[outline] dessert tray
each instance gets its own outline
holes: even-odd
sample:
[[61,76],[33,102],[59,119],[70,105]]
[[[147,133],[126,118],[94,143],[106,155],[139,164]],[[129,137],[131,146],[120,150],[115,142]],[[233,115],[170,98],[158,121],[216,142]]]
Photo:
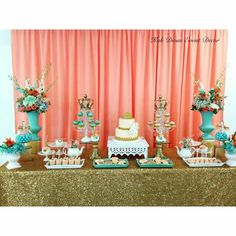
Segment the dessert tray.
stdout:
[[74,164],[70,165],[71,164],[63,165],[50,165],[50,164],[48,161],[45,165],[45,167],[48,169],[78,169],[83,167],[85,160],[86,159],[82,159],[81,158],[80,163],[79,165]]
[[219,167],[224,165],[224,163],[220,160],[216,158],[212,157],[213,158],[193,158],[183,159],[186,164],[190,167]]
[[104,159],[97,159],[93,161],[93,164],[94,168],[102,168],[100,169],[109,168],[127,168],[129,164],[128,160],[126,159],[118,159],[117,163],[115,163],[111,160],[113,159],[106,158]]
[[[145,159],[136,159],[136,161],[139,167],[142,168],[172,168],[174,165],[173,161],[168,158],[163,158],[161,162],[157,162],[153,159],[155,158],[149,158]],[[163,160],[163,164],[162,162]]]

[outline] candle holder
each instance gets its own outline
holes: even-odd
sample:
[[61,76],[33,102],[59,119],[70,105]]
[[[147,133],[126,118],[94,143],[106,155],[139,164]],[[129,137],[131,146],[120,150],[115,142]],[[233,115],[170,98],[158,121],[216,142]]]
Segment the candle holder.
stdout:
[[162,159],[166,158],[168,157],[165,157],[162,151],[164,143],[168,143],[164,135],[165,134],[171,131],[175,126],[175,122],[171,121],[170,120],[170,114],[166,111],[168,103],[167,100],[163,99],[162,96],[159,96],[158,100],[154,101],[154,110],[155,108],[154,116],[154,120],[148,122],[149,127],[153,129],[155,137],[156,148],[156,152],[155,157],[158,157]]
[[94,142],[90,143],[92,144],[92,153],[90,157],[90,159],[100,159],[101,158],[99,154],[98,147],[98,142]]
[[78,102],[80,106],[80,111],[78,114],[79,119],[72,122],[83,135],[83,138],[80,140],[84,143],[94,142],[98,142],[99,140],[99,136],[97,132],[98,127],[100,123],[99,120],[94,120],[94,116],[91,110],[94,103],[94,100],[87,97],[86,93],[82,99],[78,99]]

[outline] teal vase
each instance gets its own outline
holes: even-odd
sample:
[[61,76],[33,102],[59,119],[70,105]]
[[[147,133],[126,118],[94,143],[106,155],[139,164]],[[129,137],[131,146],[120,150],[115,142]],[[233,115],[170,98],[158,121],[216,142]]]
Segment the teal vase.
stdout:
[[211,133],[214,129],[214,127],[212,123],[212,119],[214,114],[215,113],[207,111],[205,112],[200,112],[201,114],[202,119],[202,123],[200,127],[199,127],[200,129],[203,133],[204,134],[200,137],[204,140],[214,140],[214,138],[211,134]]
[[39,125],[39,113],[36,111],[29,111],[31,112],[27,112],[28,121],[29,123],[30,129],[32,133],[32,141],[36,141],[40,140],[40,136],[39,138],[38,133],[41,129],[41,127]]

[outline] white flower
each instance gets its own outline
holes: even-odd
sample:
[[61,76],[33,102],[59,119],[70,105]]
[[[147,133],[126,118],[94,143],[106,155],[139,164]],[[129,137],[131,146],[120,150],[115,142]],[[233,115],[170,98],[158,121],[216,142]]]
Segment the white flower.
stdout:
[[213,103],[211,103],[210,106],[210,108],[218,110],[219,108],[219,106],[217,104]]

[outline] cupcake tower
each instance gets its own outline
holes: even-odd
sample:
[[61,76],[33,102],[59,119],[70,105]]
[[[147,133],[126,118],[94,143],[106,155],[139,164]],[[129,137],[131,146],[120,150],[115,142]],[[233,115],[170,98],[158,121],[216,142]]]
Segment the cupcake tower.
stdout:
[[161,158],[165,158],[165,157],[162,152],[162,144],[166,142],[166,138],[163,136],[175,127],[175,122],[171,121],[170,120],[170,114],[166,111],[168,102],[160,96],[159,95],[159,99],[155,101],[154,100],[155,110],[154,117],[154,121],[152,121],[148,122],[148,124],[154,131],[155,136],[156,134],[156,144],[157,148],[155,157]]
[[[100,123],[100,121],[98,120],[94,120],[94,116],[92,112],[91,111],[92,105],[93,107],[94,100],[87,97],[86,93],[83,98],[78,100],[80,107],[80,111],[78,114],[78,120],[73,121],[73,124],[78,128],[81,133],[83,133],[83,138],[80,140],[84,143],[94,142],[98,142],[99,140],[98,131],[98,127]],[[91,135],[89,134],[90,132],[91,134]]]

